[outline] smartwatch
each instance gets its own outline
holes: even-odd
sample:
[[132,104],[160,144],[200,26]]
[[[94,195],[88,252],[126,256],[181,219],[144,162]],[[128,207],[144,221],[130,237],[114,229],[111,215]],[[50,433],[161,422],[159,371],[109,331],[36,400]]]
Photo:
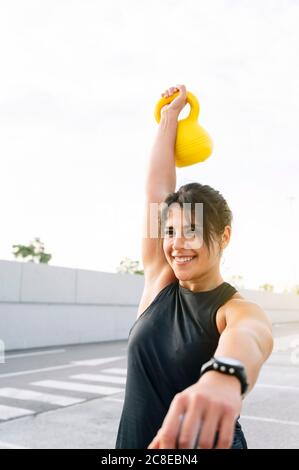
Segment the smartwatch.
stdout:
[[246,392],[248,388],[247,378],[245,370],[243,363],[235,359],[227,357],[214,357],[204,364],[201,368],[200,377],[206,372],[211,371],[216,371],[228,375],[237,377],[239,379],[241,386],[241,395],[243,396]]

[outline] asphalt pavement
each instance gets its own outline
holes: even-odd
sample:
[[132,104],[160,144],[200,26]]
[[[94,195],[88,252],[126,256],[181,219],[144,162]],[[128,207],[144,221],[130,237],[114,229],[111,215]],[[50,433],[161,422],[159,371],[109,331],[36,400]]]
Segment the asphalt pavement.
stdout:
[[[5,364],[0,364],[0,449],[29,448],[42,449],[51,448],[113,449],[115,445],[116,435],[123,403],[126,375],[126,340],[84,345],[80,345],[10,352],[5,355]],[[256,386],[244,401],[240,421],[250,448],[299,448],[299,323],[284,325],[274,325],[275,347],[273,353],[262,369]]]

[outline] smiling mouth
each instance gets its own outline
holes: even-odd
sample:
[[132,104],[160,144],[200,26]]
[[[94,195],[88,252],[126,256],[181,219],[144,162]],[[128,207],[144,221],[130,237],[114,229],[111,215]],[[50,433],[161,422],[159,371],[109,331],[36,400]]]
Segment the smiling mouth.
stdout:
[[186,265],[192,262],[192,260],[197,256],[192,256],[194,257],[173,257],[174,261],[177,265]]

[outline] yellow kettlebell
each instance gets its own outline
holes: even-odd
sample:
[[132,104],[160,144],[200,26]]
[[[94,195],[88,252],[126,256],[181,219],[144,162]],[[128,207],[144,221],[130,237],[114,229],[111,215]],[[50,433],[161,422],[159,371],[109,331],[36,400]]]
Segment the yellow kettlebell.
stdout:
[[[213,143],[211,138],[204,128],[198,124],[197,120],[199,115],[200,107],[197,98],[191,93],[187,91],[187,101],[190,105],[190,112],[188,117],[178,121],[177,130],[175,149],[175,161],[176,167],[184,167],[205,161],[211,154],[213,149]],[[162,107],[169,103],[180,94],[177,92],[171,96],[166,98],[162,97],[157,103],[155,109],[155,118],[159,124],[161,117],[161,111]]]

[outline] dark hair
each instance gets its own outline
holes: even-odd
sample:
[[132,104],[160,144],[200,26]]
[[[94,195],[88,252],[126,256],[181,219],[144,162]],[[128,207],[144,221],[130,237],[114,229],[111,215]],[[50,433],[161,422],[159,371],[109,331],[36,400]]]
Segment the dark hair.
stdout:
[[169,211],[169,206],[174,203],[177,203],[182,209],[184,203],[190,203],[191,210],[191,214],[194,215],[195,206],[194,203],[203,203],[203,239],[210,254],[210,248],[213,240],[218,242],[226,226],[232,226],[233,215],[226,201],[220,192],[207,185],[205,185],[195,182],[180,186],[179,191],[168,194],[164,201],[162,208],[159,212],[160,217],[159,226],[163,238],[163,227]]

